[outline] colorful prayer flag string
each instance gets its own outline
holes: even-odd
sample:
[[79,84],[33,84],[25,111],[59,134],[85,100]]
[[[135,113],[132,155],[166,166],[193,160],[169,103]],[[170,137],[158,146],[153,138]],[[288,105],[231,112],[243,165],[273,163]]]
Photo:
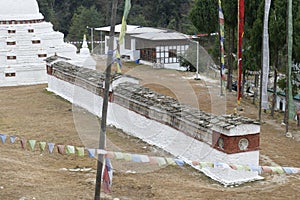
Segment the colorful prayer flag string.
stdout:
[[[106,158],[125,161],[129,162],[142,163],[147,163],[151,165],[166,166],[166,165],[183,166],[186,164],[192,165],[195,169],[210,168],[226,168],[236,170],[257,172],[259,174],[267,173],[271,173],[284,174],[282,173],[291,174],[300,174],[300,168],[292,167],[270,166],[241,165],[235,164],[231,164],[219,162],[205,162],[193,161],[188,163],[183,160],[179,158],[163,157],[151,156],[139,154],[134,154],[128,153],[107,151],[102,149],[98,149],[79,147],[71,145],[65,145],[61,144],[55,145],[55,143],[45,142],[33,140],[28,140],[24,138],[19,138],[15,136],[10,136],[10,143],[14,144],[16,140],[20,141],[22,149],[26,150],[26,143],[28,143],[31,151],[35,151],[35,146],[38,142],[39,147],[39,150],[43,152],[48,145],[49,154],[52,154],[56,145],[57,148],[57,153],[64,155],[76,154],[78,156],[85,156],[85,150],[87,151],[90,158],[97,158],[97,154],[103,154]],[[6,138],[9,137],[5,134],[0,134],[2,144],[5,144]]]

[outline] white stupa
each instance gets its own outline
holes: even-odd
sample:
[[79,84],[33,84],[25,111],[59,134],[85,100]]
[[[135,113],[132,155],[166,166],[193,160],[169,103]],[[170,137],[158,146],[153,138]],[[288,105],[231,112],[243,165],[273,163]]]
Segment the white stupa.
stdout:
[[78,55],[76,59],[77,60],[71,60],[70,62],[78,66],[79,66],[91,69],[95,69],[96,63],[96,62],[92,56],[91,56],[86,39],[86,35],[84,35],[82,46]]
[[78,62],[81,60],[76,53],[77,50],[75,46],[70,44],[64,43],[64,36],[62,33],[54,31],[51,23],[44,21],[44,17],[39,11],[37,0],[0,0],[0,86],[24,85],[45,83],[47,82],[45,58],[56,54],[60,56],[65,57]]

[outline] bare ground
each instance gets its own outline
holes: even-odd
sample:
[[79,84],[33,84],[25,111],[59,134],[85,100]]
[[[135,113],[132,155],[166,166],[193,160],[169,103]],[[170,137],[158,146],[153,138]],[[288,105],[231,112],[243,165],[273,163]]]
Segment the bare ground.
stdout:
[[[166,166],[160,168],[154,165],[145,165],[111,160],[115,170],[114,174],[112,192],[101,198],[110,199],[116,198],[137,200],[142,199],[230,199],[300,199],[300,175],[292,175],[264,174],[265,180],[246,184],[236,187],[226,188],[189,167]],[[59,155],[56,150],[52,155],[46,152],[41,153],[38,149],[30,151],[28,147],[23,151],[19,142],[10,145],[8,141],[4,145],[0,143],[0,199],[6,200],[19,199],[23,197],[47,200],[60,199],[93,199],[96,160],[90,158],[71,155]],[[86,130],[91,138],[94,138],[97,145],[98,131],[97,125],[92,124],[80,128],[74,118],[74,107],[68,102],[53,94],[46,91],[47,85],[37,85],[35,86],[13,87],[0,88],[0,133],[17,136],[21,138],[31,139],[59,144],[84,146],[81,131]],[[217,95],[217,90],[209,90],[211,83],[189,79],[178,78],[192,75],[186,72],[173,72],[169,70],[153,70],[147,66],[138,68],[127,68],[126,73],[140,77],[142,84],[160,92],[176,97],[182,101],[207,111],[218,112],[223,109],[227,113],[232,113],[235,106],[235,93],[230,93],[216,101],[210,101],[212,95]],[[291,131],[295,138],[287,138],[284,134],[284,128],[281,124],[282,114],[277,113],[277,119],[273,119],[264,113],[261,134],[261,150],[260,165],[277,165],[300,167],[300,161],[299,129],[293,121]],[[113,127],[109,127],[107,133],[107,150],[156,155],[167,155],[166,153],[135,138],[130,137]],[[246,98],[242,103],[243,111],[239,114],[257,119],[257,108]],[[94,169],[86,172],[74,172],[62,170],[62,168],[71,169],[84,167]],[[82,120],[94,117],[83,111]],[[190,88],[195,92],[188,93]],[[228,102],[224,109],[224,101]]]

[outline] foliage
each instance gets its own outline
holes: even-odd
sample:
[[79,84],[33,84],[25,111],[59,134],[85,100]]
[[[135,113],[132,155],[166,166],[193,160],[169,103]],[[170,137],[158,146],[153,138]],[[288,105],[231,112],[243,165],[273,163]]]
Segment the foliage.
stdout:
[[73,17],[72,20],[67,39],[71,41],[82,39],[83,35],[88,33],[86,32],[88,31],[87,27],[97,27],[103,23],[104,22],[104,18],[100,15],[94,6],[93,6],[88,9],[86,7],[80,6],[75,12]]
[[[171,28],[180,32],[187,33],[195,33],[195,29],[189,18],[188,13],[191,7],[192,0],[152,0],[148,1],[140,0],[131,0],[132,6],[127,22],[134,25],[148,26],[166,28]],[[66,0],[62,1],[48,0],[37,0],[40,6],[40,10],[44,15],[46,20],[50,21],[54,24],[54,28],[65,34],[65,37],[74,38],[74,33],[71,32],[72,36],[68,36],[72,25],[74,22],[74,14],[78,15],[78,10],[81,6],[87,9],[94,7],[97,12],[93,18],[97,17],[100,14],[99,22],[95,25],[100,26],[106,26],[110,24],[111,6],[112,1],[102,0]],[[116,23],[121,23],[123,12],[124,2],[123,0],[119,0],[117,12]]]
[[196,1],[190,12],[190,18],[192,22],[199,32],[204,33],[211,33],[218,32],[218,14],[217,9],[218,11],[218,7],[217,1],[211,0],[196,0]]
[[[216,0],[151,0],[147,1],[141,0],[131,0],[132,6],[128,20],[128,24],[166,28],[189,34],[218,32],[218,4]],[[111,1],[103,0],[66,0],[62,1],[54,0],[37,0],[41,11],[47,21],[51,21],[54,25],[54,28],[64,33],[69,40],[82,40],[83,33],[89,35],[86,26],[95,27],[110,25]],[[258,0],[253,0],[249,1],[245,1],[245,31],[243,42],[243,68],[249,70],[258,70],[261,65],[261,56],[264,8],[264,1]],[[278,0],[272,0],[269,22],[270,46],[271,66],[278,58],[279,68],[284,71],[286,59],[286,1]],[[222,5],[225,21],[225,53],[230,59],[232,54],[236,52],[236,38],[235,36],[237,28],[237,1],[222,0]],[[300,0],[293,0],[294,33],[293,59],[296,64],[300,62],[300,25],[300,12],[298,12],[300,5]],[[117,23],[121,22],[124,4],[124,0],[119,0],[117,15]],[[217,42],[214,41],[205,47],[211,48],[214,47],[211,51],[216,59],[218,53]],[[227,67],[236,66],[232,60]]]
[[[278,82],[278,86],[282,91],[286,91],[286,78],[281,78],[283,79],[279,79]],[[292,88],[292,95],[295,96],[298,92],[298,88],[295,83],[294,85],[293,83]],[[293,78],[295,79],[296,78],[293,74]]]

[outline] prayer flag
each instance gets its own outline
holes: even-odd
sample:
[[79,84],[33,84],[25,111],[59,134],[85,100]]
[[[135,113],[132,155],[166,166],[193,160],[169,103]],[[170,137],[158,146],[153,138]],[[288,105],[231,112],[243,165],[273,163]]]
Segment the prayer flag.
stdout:
[[275,167],[270,167],[273,173],[275,173],[275,172],[279,174],[283,174],[284,172],[283,168],[279,166]]
[[[220,41],[220,58],[221,82],[221,87],[224,88],[225,86],[224,82],[225,78],[225,69],[224,48],[225,29],[224,26],[224,17],[221,4],[221,0],[219,0],[219,9],[218,7],[219,13],[219,25],[220,33],[219,37]],[[222,90],[223,92],[223,89]]]
[[97,154],[106,155],[107,153],[107,151],[103,149],[97,149]]
[[32,151],[34,150],[36,144],[36,140],[28,140],[29,146]]
[[107,157],[110,158],[114,158],[115,156],[113,152],[107,152]]
[[96,149],[88,149],[87,148],[88,152],[90,158],[95,158],[95,153]]
[[26,147],[26,142],[27,140],[23,138],[20,140],[21,146],[24,150]]
[[262,171],[266,173],[272,173],[273,172],[271,168],[267,166],[262,166]]
[[53,143],[48,143],[48,147],[49,153],[53,153],[54,148],[55,144]]
[[132,155],[128,153],[124,153],[123,156],[124,154],[124,159],[127,161],[131,161],[132,159]]
[[10,142],[11,144],[15,143],[17,137],[15,136],[10,136]]
[[83,157],[84,155],[84,148],[82,147],[76,147],[77,154],[79,157]]
[[288,0],[288,38],[287,36],[288,42],[288,81],[288,92],[286,92],[288,96],[287,100],[288,104],[287,109],[288,107],[288,111],[287,115],[290,120],[294,118],[296,109],[294,104],[293,101],[292,89],[291,76],[291,71],[293,63],[292,56],[293,38],[293,23],[292,8],[293,4],[292,0]]
[[57,149],[59,154],[64,154],[64,152],[65,146],[63,145],[57,145]]
[[295,174],[300,173],[300,168],[287,167],[283,167],[283,170],[288,174]]
[[265,109],[269,109],[268,93],[267,89],[269,76],[269,40],[268,27],[269,13],[271,2],[271,0],[265,0],[264,22],[263,37],[263,66],[262,71],[263,69],[262,78],[262,92],[261,99],[262,97],[261,104],[262,108]]
[[146,155],[141,155],[141,162],[146,163],[150,162],[150,160],[148,156]]
[[119,43],[120,45],[124,43],[124,40],[125,34],[127,30],[127,25],[126,21],[130,10],[131,8],[131,0],[125,0],[124,12],[123,15],[122,20],[121,29],[119,37]]
[[70,145],[67,145],[66,152],[68,154],[75,154],[75,147]]
[[0,134],[0,137],[3,145],[5,142],[7,137],[8,136],[4,134]]
[[105,163],[103,173],[103,189],[104,193],[109,193],[111,191],[112,181],[112,175],[113,177],[112,171],[112,167],[110,161],[110,159],[106,157],[105,159]]
[[39,142],[39,145],[40,151],[44,151],[46,146],[46,142]]
[[209,162],[200,162],[200,164],[201,168],[210,167],[214,167],[214,164]]
[[170,165],[176,165],[176,164],[173,158],[166,158],[167,164]]
[[238,0],[238,48],[237,52],[238,64],[238,81],[237,90],[238,94],[237,95],[238,105],[240,105],[240,101],[242,93],[241,92],[242,73],[242,41],[244,33],[244,0]]
[[249,165],[251,171],[256,172],[258,172],[258,174],[262,174],[262,167],[260,166]]
[[166,165],[166,161],[165,158],[161,157],[156,157],[158,165],[161,166]]
[[183,160],[177,159],[174,160],[177,165],[181,167],[185,165],[183,164],[185,164]]
[[117,44],[116,59],[115,60],[117,64],[117,73],[121,73],[122,71],[122,64],[120,52],[120,46],[118,42]]
[[132,156],[132,161],[134,162],[138,162],[138,163],[142,162],[140,155],[134,154]]
[[158,162],[156,158],[157,157],[149,157],[150,163],[151,164],[158,164]]
[[122,152],[115,152],[115,156],[117,160],[125,159],[124,158],[124,156]]
[[119,41],[117,43],[116,59],[115,60],[117,64],[117,73],[121,73],[122,66],[120,50],[120,44],[121,46],[124,42],[125,34],[127,30],[127,22],[126,22],[129,12],[131,8],[131,0],[125,0],[124,12],[123,14],[121,28],[119,37]]

